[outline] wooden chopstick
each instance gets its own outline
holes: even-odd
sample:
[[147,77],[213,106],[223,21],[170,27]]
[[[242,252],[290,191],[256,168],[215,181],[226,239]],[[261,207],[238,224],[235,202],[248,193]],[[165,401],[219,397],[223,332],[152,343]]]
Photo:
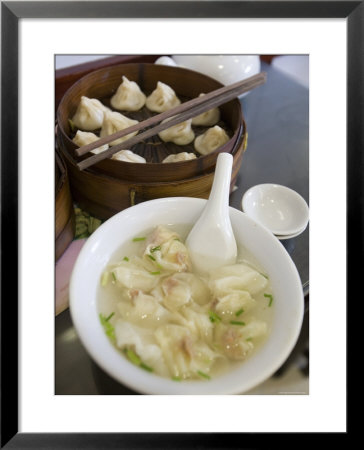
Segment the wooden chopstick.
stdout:
[[251,77],[233,84],[218,89],[208,93],[203,96],[188,101],[178,106],[125,129],[119,131],[111,135],[103,137],[92,143],[77,149],[76,153],[80,156],[94,149],[118,139],[131,133],[151,126],[166,119],[171,119],[164,123],[161,123],[153,128],[149,128],[145,131],[134,136],[129,139],[102,152],[85,159],[77,164],[79,169],[83,170],[102,160],[110,157],[115,153],[123,149],[128,149],[137,143],[179,123],[194,117],[204,112],[214,108],[231,100],[243,93],[251,90],[265,83],[266,81],[266,73],[262,72]]

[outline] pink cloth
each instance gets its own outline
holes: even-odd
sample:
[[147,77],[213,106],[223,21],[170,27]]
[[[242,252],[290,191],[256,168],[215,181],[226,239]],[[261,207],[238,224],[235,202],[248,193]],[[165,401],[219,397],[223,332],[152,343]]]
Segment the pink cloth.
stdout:
[[55,314],[57,315],[69,307],[69,284],[72,271],[75,263],[80,251],[87,239],[79,239],[72,242],[64,253],[56,263],[55,278],[56,291],[55,300]]

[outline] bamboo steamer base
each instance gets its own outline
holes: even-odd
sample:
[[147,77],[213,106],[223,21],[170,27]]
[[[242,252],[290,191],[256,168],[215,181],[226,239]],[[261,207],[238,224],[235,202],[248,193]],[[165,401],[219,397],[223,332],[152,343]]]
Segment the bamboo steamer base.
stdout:
[[56,184],[55,189],[55,259],[58,260],[72,241],[74,237],[75,229],[75,222],[73,206],[67,170],[64,162],[60,154],[56,150],[55,157],[56,166],[55,164],[56,173],[55,180]]
[[75,219],[73,215],[72,215],[64,228],[61,232],[56,239],[55,250],[55,258],[57,262],[59,258],[60,258],[71,243],[73,241],[75,233]]
[[[122,210],[141,202],[164,197],[187,197],[208,198],[214,177],[214,169],[201,175],[183,180],[171,182],[134,182],[118,179],[88,170],[80,172],[73,159],[69,157],[68,153],[64,151],[63,155],[67,165],[73,198],[80,207],[95,217],[104,221]],[[246,146],[245,124],[243,124],[244,131],[233,152],[233,166],[231,184],[231,189],[234,187]]]

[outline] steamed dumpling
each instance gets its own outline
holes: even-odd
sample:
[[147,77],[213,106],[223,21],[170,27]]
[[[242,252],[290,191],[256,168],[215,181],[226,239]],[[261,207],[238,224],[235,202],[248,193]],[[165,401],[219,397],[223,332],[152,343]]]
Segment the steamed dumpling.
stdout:
[[145,292],[149,292],[157,285],[159,277],[147,271],[141,264],[137,264],[137,262],[127,261],[122,261],[117,267],[113,268],[112,272],[117,284],[124,288],[131,289],[141,290]]
[[214,151],[225,144],[229,141],[229,137],[223,129],[217,125],[213,126],[215,127],[210,128],[204,133],[196,138],[194,144],[195,150],[199,152],[200,154],[205,155],[210,153]]
[[129,291],[130,293],[130,301],[122,301],[118,303],[118,309],[123,319],[134,324],[138,325],[138,324],[149,328],[152,327],[156,327],[171,320],[171,313],[152,295],[143,293],[143,291],[134,289]]
[[204,304],[209,301],[210,293],[206,284],[194,274],[185,272],[177,273],[163,280],[161,285],[164,296],[164,302],[171,310],[175,310],[193,301],[199,304]]
[[218,315],[224,320],[229,320],[234,318],[239,310],[244,312],[250,309],[255,304],[255,300],[253,299],[248,291],[240,290],[236,290],[218,298],[216,301],[215,310]]
[[147,97],[146,102],[146,107],[150,110],[156,112],[163,112],[168,110],[179,105],[181,102],[172,88],[166,84],[158,81],[156,89]]
[[244,360],[254,348],[254,339],[263,337],[267,332],[267,326],[266,322],[254,319],[244,326],[227,325],[221,322],[216,325],[215,332],[215,341],[220,350],[232,360]]
[[119,152],[115,153],[112,157],[112,159],[126,162],[141,163],[146,163],[146,159],[141,156],[136,154],[129,150],[122,150]]
[[[172,142],[178,145],[186,145],[190,143],[194,140],[195,136],[194,132],[191,127],[192,119],[189,119],[185,121],[175,125],[167,129],[162,131],[158,134],[161,139],[165,142]],[[167,119],[161,122],[164,123],[171,119]]]
[[189,329],[193,336],[197,339],[201,339],[207,343],[213,348],[213,343],[214,325],[206,311],[197,311],[192,307],[182,308],[181,312],[186,321],[184,325]]
[[[74,138],[73,137],[73,141],[77,146],[81,147],[99,140],[99,137],[94,134],[95,133],[90,132],[86,132],[79,130],[78,130]],[[108,144],[105,144],[93,150],[91,150],[91,153],[97,154],[102,152],[108,149]]]
[[136,82],[132,81],[129,81],[127,77],[123,76],[122,79],[123,81],[118,88],[116,92],[110,101],[111,104],[115,109],[129,111],[138,111],[145,105],[146,97]]
[[178,234],[162,226],[157,226],[147,239],[143,256],[145,260],[152,261],[157,268],[169,271],[182,272],[190,270],[191,265],[187,248],[180,240]]
[[142,361],[144,363],[152,367],[160,374],[166,376],[168,375],[168,371],[165,365],[160,347],[155,344],[146,342],[141,337],[142,328],[131,324],[121,319],[118,319],[115,325],[116,346],[122,350],[132,350]]
[[163,163],[169,163],[185,161],[189,160],[196,159],[196,155],[194,153],[182,152],[181,153],[173,154],[171,154],[165,158],[162,162]]
[[[101,127],[100,137],[107,136],[122,130],[131,126],[139,122],[136,120],[130,119],[118,112],[112,111],[107,111],[104,116],[104,119],[102,123],[102,129]],[[129,134],[125,136],[115,140],[110,143],[111,146],[119,144],[136,135],[137,131]]]
[[[207,126],[212,126],[216,124],[220,119],[220,111],[218,107],[212,109],[202,113],[196,117],[192,118],[192,124],[194,125]],[[202,93],[201,93],[199,97],[206,95]]]
[[208,345],[201,341],[196,341],[188,328],[179,325],[171,324],[168,324],[158,327],[154,334],[157,342],[161,348],[165,363],[173,377],[178,377],[184,379],[192,377],[195,378],[198,372],[209,373],[214,362],[218,356]]
[[267,286],[268,282],[266,278],[261,274],[247,265],[242,263],[238,264],[230,265],[215,269],[210,272],[210,279],[209,281],[210,287],[215,297],[221,297],[238,290],[241,291],[248,291],[252,296],[260,292]]
[[88,131],[92,131],[100,128],[102,125],[104,117],[104,113],[110,110],[102,104],[99,100],[95,99],[91,99],[83,95],[78,106],[75,114],[72,119],[73,124],[78,128],[82,130]]

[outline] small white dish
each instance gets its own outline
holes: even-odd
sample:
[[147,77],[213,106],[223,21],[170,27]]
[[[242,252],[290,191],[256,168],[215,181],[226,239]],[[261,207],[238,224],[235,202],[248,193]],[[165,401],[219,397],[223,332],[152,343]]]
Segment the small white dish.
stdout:
[[307,227],[306,225],[304,228],[296,233],[291,234],[287,235],[274,235],[280,240],[285,240],[294,238],[298,236],[304,232]]
[[274,234],[281,237],[287,236],[294,237],[293,235],[299,234],[306,228],[309,218],[309,209],[305,200],[295,191],[287,187],[281,185],[268,183],[255,186],[246,191],[242,199],[242,208],[249,216],[267,228]]

